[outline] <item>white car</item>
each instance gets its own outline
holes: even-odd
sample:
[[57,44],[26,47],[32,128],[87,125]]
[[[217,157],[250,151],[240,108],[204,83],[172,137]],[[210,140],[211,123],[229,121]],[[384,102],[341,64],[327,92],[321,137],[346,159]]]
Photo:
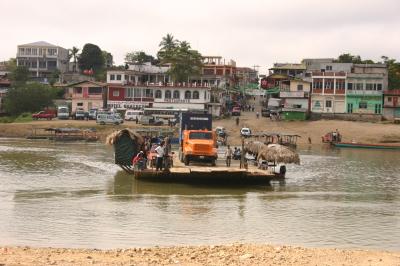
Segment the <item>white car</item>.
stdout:
[[143,111],[139,110],[127,110],[125,113],[125,120],[130,121],[135,121],[136,119],[140,120],[142,115],[143,115]]
[[96,122],[101,125],[109,124],[113,124],[118,125],[123,123],[123,120],[119,114],[120,113],[102,113],[97,115],[97,118]]
[[240,131],[241,136],[246,137],[250,137],[252,133],[251,134],[251,129],[249,128],[242,128]]

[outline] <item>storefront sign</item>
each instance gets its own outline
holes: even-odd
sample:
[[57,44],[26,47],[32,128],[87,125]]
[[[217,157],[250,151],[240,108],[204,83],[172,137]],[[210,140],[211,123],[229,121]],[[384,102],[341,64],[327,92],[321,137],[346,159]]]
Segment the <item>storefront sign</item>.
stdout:
[[140,108],[149,107],[150,105],[151,104],[147,102],[123,101],[108,101],[107,106],[109,107],[107,108],[124,109],[136,109]]

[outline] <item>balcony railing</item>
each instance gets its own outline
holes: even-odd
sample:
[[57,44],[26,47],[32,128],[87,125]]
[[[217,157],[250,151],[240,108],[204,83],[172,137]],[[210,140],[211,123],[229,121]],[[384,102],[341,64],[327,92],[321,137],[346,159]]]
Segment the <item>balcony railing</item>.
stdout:
[[280,97],[283,98],[302,98],[306,97],[304,91],[281,91],[280,93]]
[[347,95],[375,95],[379,96],[377,95],[382,95],[382,91],[366,90],[347,90]]

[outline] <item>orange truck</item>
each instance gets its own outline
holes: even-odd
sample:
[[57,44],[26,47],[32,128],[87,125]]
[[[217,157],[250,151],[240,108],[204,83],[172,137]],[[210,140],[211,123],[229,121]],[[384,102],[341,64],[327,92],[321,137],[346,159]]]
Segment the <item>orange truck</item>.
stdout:
[[191,161],[202,161],[211,163],[212,167],[216,165],[217,155],[216,133],[212,129],[212,121],[211,115],[207,114],[186,113],[182,113],[180,121],[181,126],[180,141],[180,159],[185,165],[189,165]]

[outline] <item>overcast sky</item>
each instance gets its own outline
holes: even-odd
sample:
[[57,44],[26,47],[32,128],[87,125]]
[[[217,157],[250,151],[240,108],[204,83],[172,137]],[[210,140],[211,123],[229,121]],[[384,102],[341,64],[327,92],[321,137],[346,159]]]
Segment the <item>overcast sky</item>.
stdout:
[[1,39],[0,60],[6,60],[16,55],[17,45],[38,41],[46,41],[67,48],[74,46],[81,48],[88,42],[96,44],[102,49],[113,53],[115,64],[122,64],[125,54],[130,51],[140,50],[155,55],[162,37],[170,33],[179,40],[185,40],[204,55],[219,55],[227,59],[235,60],[238,66],[260,65],[260,72],[264,72],[275,62],[299,62],[302,58],[319,57],[335,57],[344,52],[359,54],[362,58],[378,60],[382,54],[400,60],[400,0],[336,0],[332,1],[316,0],[152,0],[145,1],[131,0],[42,0],[38,1],[26,0],[0,0],[0,11]]

